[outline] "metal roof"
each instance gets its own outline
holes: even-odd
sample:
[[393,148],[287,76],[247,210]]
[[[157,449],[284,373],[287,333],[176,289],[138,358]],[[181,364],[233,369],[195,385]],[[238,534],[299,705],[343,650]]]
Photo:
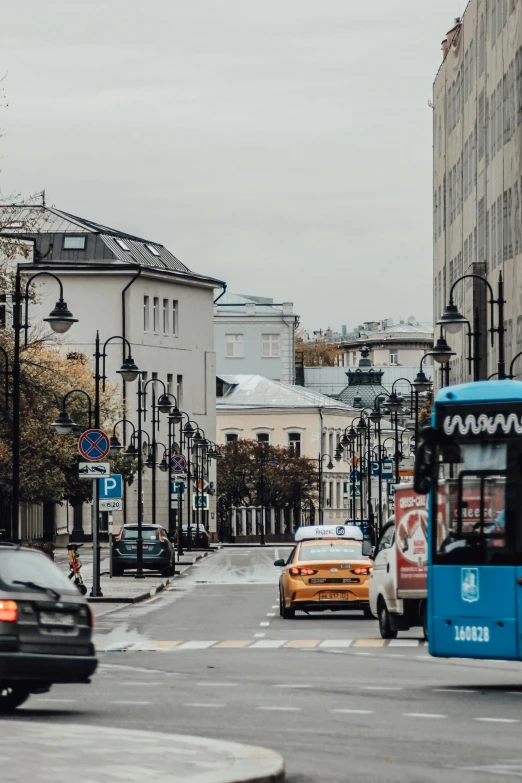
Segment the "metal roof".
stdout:
[[[145,267],[185,274],[217,283],[222,281],[194,273],[165,247],[161,244],[71,214],[53,207],[41,206],[0,205],[0,210],[3,214],[2,224],[5,233],[15,233],[25,236],[36,237],[39,245],[42,241],[47,241],[47,247],[52,242],[52,238],[45,240],[46,236],[58,234],[93,234],[99,237],[93,254],[88,241],[85,250],[66,250],[54,243],[52,255],[47,258],[49,262],[65,262],[81,264],[87,262],[119,262],[127,265]],[[13,216],[13,227],[9,227],[9,220],[4,219],[11,209]],[[110,253],[101,252],[99,239]],[[24,224],[31,228],[23,228]]]
[[322,408],[335,409],[353,413],[353,408],[337,400],[302,387],[271,380],[260,375],[243,374],[239,375],[221,375],[217,376],[230,388],[225,390],[224,396],[217,398],[216,403],[218,412],[227,410],[271,407],[278,408],[284,407],[293,408]]

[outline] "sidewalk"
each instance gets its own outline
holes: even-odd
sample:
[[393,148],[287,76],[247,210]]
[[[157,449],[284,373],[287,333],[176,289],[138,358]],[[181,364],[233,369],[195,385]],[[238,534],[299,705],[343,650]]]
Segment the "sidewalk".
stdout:
[[[186,551],[181,560],[176,562],[176,575],[171,577],[161,577],[158,573],[146,572],[143,579],[137,580],[132,571],[121,577],[110,578],[109,548],[107,544],[102,544],[100,556],[101,560],[100,565],[101,576],[100,585],[103,596],[97,597],[90,597],[93,576],[92,555],[92,547],[90,543],[83,545],[79,552],[82,565],[81,573],[84,582],[88,589],[87,597],[90,603],[136,603],[147,599],[153,596],[190,568],[193,564],[212,553],[216,549]],[[56,565],[67,574],[69,573],[69,560],[67,550],[60,548],[54,551]]]
[[[68,783],[75,778],[92,783],[119,783],[123,780],[156,783],[262,783],[284,779],[284,761],[276,752],[263,748],[191,736],[113,728],[101,726],[21,721],[21,711],[18,720],[3,720],[0,738],[0,755],[2,759],[2,780],[18,783]],[[23,734],[23,749],[19,740]]]

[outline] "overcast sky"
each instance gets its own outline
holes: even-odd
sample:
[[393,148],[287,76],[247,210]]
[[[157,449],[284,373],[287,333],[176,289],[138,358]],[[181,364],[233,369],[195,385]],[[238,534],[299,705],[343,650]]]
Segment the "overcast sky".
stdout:
[[191,269],[226,280],[230,291],[274,297],[275,301],[293,301],[303,326],[313,329],[355,324],[385,317],[431,319],[432,219],[431,110],[428,106],[444,35],[463,8],[463,0],[263,0],[88,0],[25,0],[3,6],[0,33],[0,73],[4,73],[9,108],[0,114],[0,124],[7,133],[0,143],[1,191],[29,194],[45,187],[49,202],[66,211],[163,243]]

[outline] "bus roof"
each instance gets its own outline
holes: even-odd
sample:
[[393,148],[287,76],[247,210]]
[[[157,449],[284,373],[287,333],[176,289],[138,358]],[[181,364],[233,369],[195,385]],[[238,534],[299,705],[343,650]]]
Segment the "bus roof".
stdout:
[[442,404],[446,403],[453,404],[464,403],[485,402],[522,401],[522,382],[507,379],[501,380],[481,381],[442,388],[437,394],[435,401],[436,404]]

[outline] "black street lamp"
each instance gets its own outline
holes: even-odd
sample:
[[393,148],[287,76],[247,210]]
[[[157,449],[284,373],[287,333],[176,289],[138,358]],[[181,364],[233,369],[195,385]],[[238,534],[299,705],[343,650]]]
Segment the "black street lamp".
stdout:
[[[59,283],[60,297],[54,309],[44,321],[48,323],[53,331],[58,334],[63,334],[77,321],[69,310],[63,298],[63,283],[53,272],[39,272],[31,276],[26,282],[22,293],[21,267],[17,264],[15,280],[15,290],[13,296],[13,314],[14,346],[12,372],[13,381],[12,400],[13,421],[12,426],[12,493],[11,516],[11,537],[14,542],[19,542],[20,484],[20,447],[21,431],[20,412],[21,390],[21,362],[20,358],[21,338],[21,332],[24,331],[26,345],[29,326],[28,319],[29,285],[38,277],[44,276],[51,277]],[[32,238],[26,238],[14,235],[17,240],[32,241],[34,248],[34,255],[35,261],[37,256],[36,241]],[[25,303],[25,319],[22,323],[22,307]]]
[[[448,303],[443,314],[437,323],[451,334],[456,334],[461,328],[468,321],[458,310],[454,303],[453,294],[456,285],[464,279],[477,279],[484,283],[489,291],[490,319],[491,324],[488,330],[491,336],[491,346],[494,346],[494,334],[498,333],[499,342],[498,361],[498,377],[501,381],[506,378],[505,367],[505,359],[504,336],[505,332],[504,317],[504,285],[501,271],[498,279],[497,298],[495,298],[492,286],[486,278],[476,274],[466,274],[458,278],[451,286]],[[497,325],[495,325],[495,304],[498,309]],[[475,324],[473,333],[475,337],[478,330],[478,323]],[[480,357],[475,357],[478,362]]]

